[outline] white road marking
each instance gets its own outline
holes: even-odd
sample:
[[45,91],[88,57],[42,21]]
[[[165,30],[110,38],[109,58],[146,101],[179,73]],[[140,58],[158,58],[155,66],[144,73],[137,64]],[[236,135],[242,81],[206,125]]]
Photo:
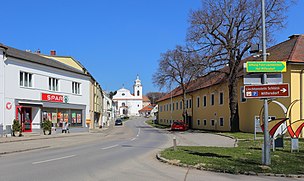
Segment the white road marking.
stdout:
[[137,138],[132,138],[131,141],[133,141]]
[[34,164],[32,165],[37,164],[44,163],[54,161],[65,159],[77,156],[75,155],[68,155],[70,156],[61,157],[47,160],[39,161],[31,163]]
[[100,148],[103,150],[109,149],[119,146],[117,143],[116,145],[108,146],[110,147]]
[[138,132],[136,136],[137,137],[139,137],[140,133],[140,129],[139,127]]

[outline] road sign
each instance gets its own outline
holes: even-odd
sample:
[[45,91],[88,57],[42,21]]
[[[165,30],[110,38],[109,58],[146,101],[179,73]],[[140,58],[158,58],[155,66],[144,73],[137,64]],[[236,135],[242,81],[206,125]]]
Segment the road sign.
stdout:
[[275,72],[286,72],[286,62],[278,61],[249,61],[247,62],[246,63],[246,71],[249,72],[257,72],[255,73],[262,72],[270,72],[268,73]]
[[270,98],[285,97],[289,97],[289,84],[265,84],[263,85],[252,85],[244,86],[244,97],[247,98]]
[[[263,78],[263,74],[261,73],[252,73],[244,75],[244,79],[243,77],[244,83],[246,85],[254,85],[263,84],[262,80]],[[271,73],[266,75],[267,77],[267,83],[270,84],[282,84],[283,82],[283,78],[282,73]]]

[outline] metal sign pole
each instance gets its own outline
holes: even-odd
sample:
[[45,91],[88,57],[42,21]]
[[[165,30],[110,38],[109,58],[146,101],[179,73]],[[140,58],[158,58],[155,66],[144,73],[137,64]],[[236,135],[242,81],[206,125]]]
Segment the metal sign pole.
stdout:
[[[263,164],[265,165],[269,165],[271,164],[270,155],[270,143],[268,127],[268,99],[266,98],[264,98],[264,143]],[[265,18],[265,0],[260,0],[263,2],[261,3],[262,9],[262,47],[262,51],[263,61],[266,61],[267,57],[266,48],[266,37]],[[263,84],[267,84],[267,75],[265,72],[263,75]]]

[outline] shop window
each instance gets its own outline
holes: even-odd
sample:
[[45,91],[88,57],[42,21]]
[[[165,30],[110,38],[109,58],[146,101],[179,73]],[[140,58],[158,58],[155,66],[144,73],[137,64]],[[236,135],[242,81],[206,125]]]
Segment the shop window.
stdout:
[[19,85],[22,87],[32,87],[32,74],[30,73],[24,72],[20,72],[20,76]]
[[75,94],[80,94],[80,83],[76,82],[72,82],[72,93]]
[[58,84],[59,80],[58,79],[49,77],[49,90],[54,91],[58,91]]

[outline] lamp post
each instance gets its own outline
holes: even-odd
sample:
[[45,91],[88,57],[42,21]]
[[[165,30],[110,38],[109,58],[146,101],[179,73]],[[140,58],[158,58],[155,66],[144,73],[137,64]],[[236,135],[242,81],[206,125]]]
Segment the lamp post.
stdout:
[[[264,98],[264,141],[263,157],[263,164],[265,165],[269,165],[271,164],[270,155],[270,141],[268,127],[268,99],[266,98]],[[262,53],[263,61],[266,61],[267,59],[266,46],[266,35],[265,16],[265,0],[261,0],[262,18]],[[267,84],[267,74],[265,73],[263,73],[263,84]]]

